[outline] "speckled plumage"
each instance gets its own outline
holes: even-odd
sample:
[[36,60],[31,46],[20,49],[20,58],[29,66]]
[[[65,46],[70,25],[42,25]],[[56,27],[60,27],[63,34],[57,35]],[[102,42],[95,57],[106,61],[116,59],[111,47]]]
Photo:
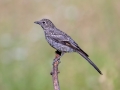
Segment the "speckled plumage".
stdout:
[[101,75],[102,73],[98,68],[88,57],[89,57],[88,54],[85,53],[78,45],[71,37],[62,31],[56,28],[54,24],[48,19],[43,19],[39,21],[36,21],[35,23],[40,25],[43,29],[45,34],[45,37],[47,41],[50,45],[51,46],[57,50],[63,53],[63,54],[69,52],[76,52],[78,53],[90,63]]

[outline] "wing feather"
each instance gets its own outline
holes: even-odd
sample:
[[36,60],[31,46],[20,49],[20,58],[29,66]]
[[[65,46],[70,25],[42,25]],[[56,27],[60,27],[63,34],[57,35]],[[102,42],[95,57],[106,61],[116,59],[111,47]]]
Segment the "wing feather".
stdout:
[[71,39],[71,37],[66,34],[62,35],[63,34],[56,35],[58,34],[53,34],[49,36],[49,35],[46,36],[56,41],[57,42],[72,48],[82,53],[86,56],[89,57],[89,55],[83,51],[73,39]]

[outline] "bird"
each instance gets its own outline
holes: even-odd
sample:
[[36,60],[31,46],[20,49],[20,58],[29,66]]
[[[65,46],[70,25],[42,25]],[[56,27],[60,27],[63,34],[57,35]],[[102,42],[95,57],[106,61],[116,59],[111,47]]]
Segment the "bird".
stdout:
[[36,21],[33,23],[40,25],[43,29],[45,36],[45,37],[47,41],[50,45],[52,47],[58,51],[61,52],[61,56],[54,61],[56,61],[60,59],[65,53],[75,52],[79,54],[93,66],[102,76],[102,73],[96,65],[89,59],[89,55],[81,49],[75,41],[68,35],[64,32],[59,29],[53,24],[51,20],[43,18],[43,19]]

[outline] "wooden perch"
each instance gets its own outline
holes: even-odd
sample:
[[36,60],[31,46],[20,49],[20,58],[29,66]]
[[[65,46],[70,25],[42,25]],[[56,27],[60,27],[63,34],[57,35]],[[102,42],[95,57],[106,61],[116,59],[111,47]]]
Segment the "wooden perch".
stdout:
[[[59,84],[58,75],[59,71],[58,70],[58,66],[60,62],[58,61],[57,61],[53,63],[53,69],[51,73],[53,81],[54,90],[60,90]],[[55,54],[55,59],[54,60],[59,57],[61,56],[61,52],[57,51],[55,51],[56,55]]]

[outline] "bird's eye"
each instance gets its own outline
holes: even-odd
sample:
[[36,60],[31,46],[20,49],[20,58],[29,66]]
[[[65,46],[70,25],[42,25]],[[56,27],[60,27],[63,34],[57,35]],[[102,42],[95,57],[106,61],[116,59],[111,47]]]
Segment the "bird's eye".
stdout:
[[44,24],[45,24],[45,22],[41,22]]

